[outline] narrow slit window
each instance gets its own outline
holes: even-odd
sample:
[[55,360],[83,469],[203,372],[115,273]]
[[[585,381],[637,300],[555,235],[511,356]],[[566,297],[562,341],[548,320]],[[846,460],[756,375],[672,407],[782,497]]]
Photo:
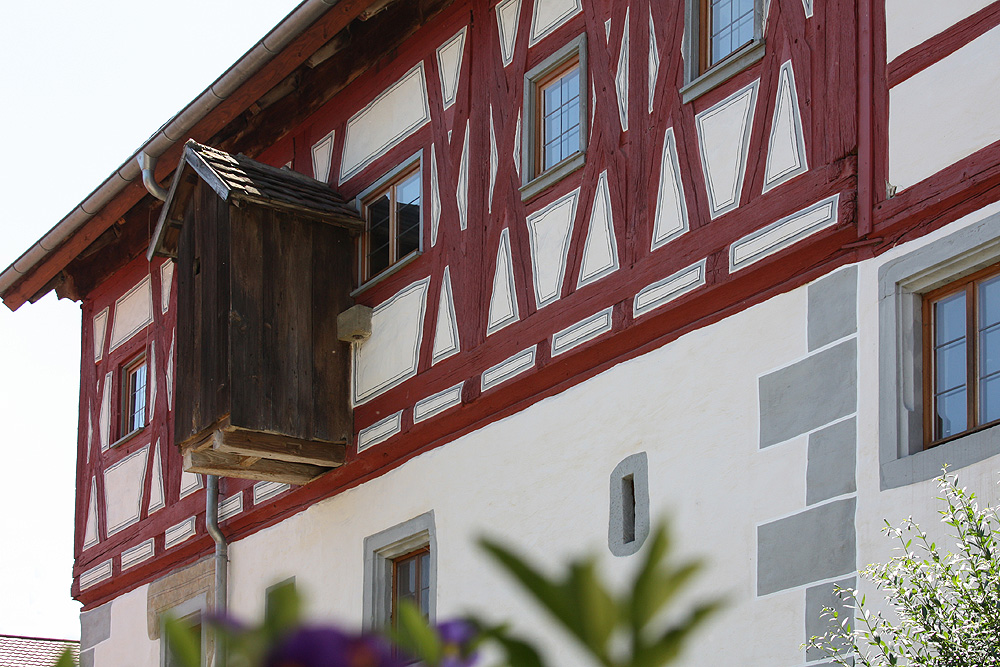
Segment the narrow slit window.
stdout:
[[623,542],[627,544],[635,541],[635,490],[634,479],[632,475],[628,475],[622,479],[622,508],[623,512],[622,531]]
[[650,516],[648,472],[648,463],[646,453],[640,452],[627,457],[616,466],[610,477],[610,505],[608,535],[608,546],[613,555],[621,557],[634,554],[641,548],[650,531]]

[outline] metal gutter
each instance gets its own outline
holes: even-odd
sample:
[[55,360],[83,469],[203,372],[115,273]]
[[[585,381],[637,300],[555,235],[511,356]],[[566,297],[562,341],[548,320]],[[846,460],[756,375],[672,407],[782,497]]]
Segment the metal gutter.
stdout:
[[142,176],[137,158],[142,154],[157,158],[179,141],[185,140],[189,131],[304,31],[340,0],[304,0],[264,37],[203,92],[163,125],[110,176],[67,215],[0,274],[0,296],[40,263],[53,251],[80,229],[131,183]]

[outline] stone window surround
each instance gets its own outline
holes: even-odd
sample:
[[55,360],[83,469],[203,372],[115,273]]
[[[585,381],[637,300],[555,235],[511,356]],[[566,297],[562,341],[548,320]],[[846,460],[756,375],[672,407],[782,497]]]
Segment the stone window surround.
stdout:
[[940,475],[942,466],[947,463],[953,471],[1000,453],[1000,425],[975,431],[928,449],[923,449],[922,336],[922,295],[1000,261],[1000,213],[994,213],[971,225],[914,250],[880,267],[878,274],[879,365],[879,434],[880,488],[884,490],[932,479]]
[[[584,165],[588,139],[590,79],[587,64],[587,51],[586,32],[571,40],[529,71],[524,76],[524,88],[521,165],[522,186],[520,190],[523,202],[533,198]],[[579,150],[544,172],[536,173],[535,150],[541,128],[541,119],[535,117],[538,87],[536,83],[575,56],[579,61],[581,93],[580,98],[580,129],[581,145]]]
[[764,0],[755,0],[754,17],[754,40],[738,49],[704,73],[700,72],[699,43],[701,32],[700,8],[702,0],[685,0],[685,27],[682,51],[685,57],[684,68],[685,84],[680,91],[683,103],[689,103],[718,86],[762,59],[765,53],[765,42],[763,34],[764,10]]
[[201,657],[203,665],[208,663],[207,658],[210,654],[211,646],[208,640],[208,633],[203,621],[208,610],[208,604],[207,593],[203,593],[170,608],[161,614],[159,619],[160,625],[160,665],[166,667],[168,664],[167,657],[168,639],[163,631],[163,623],[168,615],[182,621],[196,616],[202,625],[200,634],[201,642]]
[[[650,520],[648,474],[648,461],[646,452],[640,452],[624,458],[615,468],[610,477],[610,503],[608,545],[612,554],[619,557],[629,556],[639,551],[650,531]],[[634,495],[633,539],[627,543],[624,539],[626,521],[623,488],[626,478],[631,478]]]
[[363,628],[367,631],[378,630],[388,622],[391,610],[392,559],[424,547],[429,548],[430,560],[428,619],[432,624],[436,618],[437,566],[437,552],[436,533],[433,510],[379,532],[364,539],[364,577]]

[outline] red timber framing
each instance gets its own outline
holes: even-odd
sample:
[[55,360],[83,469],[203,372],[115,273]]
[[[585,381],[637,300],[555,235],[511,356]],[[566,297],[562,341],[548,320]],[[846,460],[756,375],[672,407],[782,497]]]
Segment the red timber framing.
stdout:
[[[689,103],[681,101],[683,14],[679,2],[596,0],[529,47],[533,2],[522,1],[510,63],[504,66],[494,0],[460,0],[434,5],[435,15],[414,25],[394,47],[366,54],[366,71],[339,72],[335,94],[321,84],[322,63],[275,103],[261,101],[350,23],[353,31],[373,29],[353,22],[369,2],[340,2],[192,130],[191,138],[277,166],[290,162],[295,170],[312,176],[314,146],[333,131],[329,184],[347,199],[358,196],[392,169],[420,154],[424,210],[422,253],[403,267],[355,294],[356,303],[376,308],[413,282],[430,279],[416,374],[354,409],[355,434],[387,415],[402,411],[401,433],[362,452],[348,445],[345,465],[254,506],[251,480],[223,479],[223,496],[243,495],[243,511],[222,524],[229,540],[239,540],[434,449],[698,329],[809,282],[842,265],[868,258],[901,240],[919,236],[1000,195],[1000,141],[893,198],[886,197],[888,73],[897,77],[944,53],[938,45],[921,45],[885,68],[884,4],[878,0],[816,2],[808,19],[800,1],[770,2],[763,59]],[[176,319],[175,309],[157,315],[150,330],[160,388],[149,438],[133,439],[105,454],[87,438],[98,418],[96,385],[104,366],[93,364],[91,319],[151,270],[156,295],[160,264],[140,258],[119,264],[95,285],[83,284],[84,325],[75,577],[111,558],[115,577],[74,593],[89,609],[208,553],[213,545],[204,530],[204,497],[200,492],[179,498],[180,459],[173,442],[164,381]],[[584,32],[587,38],[586,101],[590,118],[585,165],[526,202],[519,191],[523,181],[514,155],[526,73]],[[741,197],[736,208],[712,219],[695,117],[757,80],[758,84]],[[132,528],[109,535],[102,523],[99,544],[83,549],[91,479],[97,479],[99,500],[105,469],[159,437],[166,507],[143,515]],[[418,64],[423,65],[431,119],[341,183],[340,175],[349,119]],[[559,298],[539,310],[534,292],[527,215],[580,188]],[[37,293],[114,224],[146,224],[149,201],[136,182],[3,298],[13,309]],[[766,163],[782,64],[792,62],[809,170],[764,193]],[[730,271],[731,245],[774,222],[832,196],[839,196],[837,223],[744,269]],[[690,231],[651,251],[663,144],[669,127],[673,130]],[[577,288],[597,185],[605,170],[620,268],[600,280]],[[497,249],[503,234],[509,235],[519,320],[486,336]],[[633,298],[644,287],[704,259],[706,285],[639,318],[633,315]],[[445,267],[449,268],[461,343],[460,352],[432,364],[435,318]],[[551,335],[610,307],[611,331],[562,355],[550,355]],[[436,50],[464,28],[466,32],[454,102],[445,107]],[[534,368],[491,390],[480,390],[482,372],[534,344],[538,351]],[[414,424],[414,402],[465,381],[461,406]],[[628,28],[627,131],[621,130],[616,79]],[[120,553],[152,537],[155,556],[123,571]],[[436,244],[430,239],[431,159],[439,185],[441,212]],[[193,515],[196,535],[167,550],[164,531]],[[162,183],[179,161],[181,141],[159,161],[157,176]],[[947,40],[966,42],[980,29],[971,19],[948,31]],[[461,210],[455,195],[467,144],[468,201]],[[499,157],[493,187],[490,180],[491,129]],[[650,79],[648,51],[655,42],[660,66]],[[147,476],[141,507],[147,508],[151,490]],[[399,2],[384,11],[408,11]]]

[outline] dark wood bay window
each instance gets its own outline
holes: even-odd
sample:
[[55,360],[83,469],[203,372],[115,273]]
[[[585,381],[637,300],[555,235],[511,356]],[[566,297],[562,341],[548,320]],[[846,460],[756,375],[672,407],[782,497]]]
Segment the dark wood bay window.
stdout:
[[930,447],[960,435],[1000,421],[1000,265],[995,265],[926,294],[923,301],[924,343],[924,422],[925,446]]

